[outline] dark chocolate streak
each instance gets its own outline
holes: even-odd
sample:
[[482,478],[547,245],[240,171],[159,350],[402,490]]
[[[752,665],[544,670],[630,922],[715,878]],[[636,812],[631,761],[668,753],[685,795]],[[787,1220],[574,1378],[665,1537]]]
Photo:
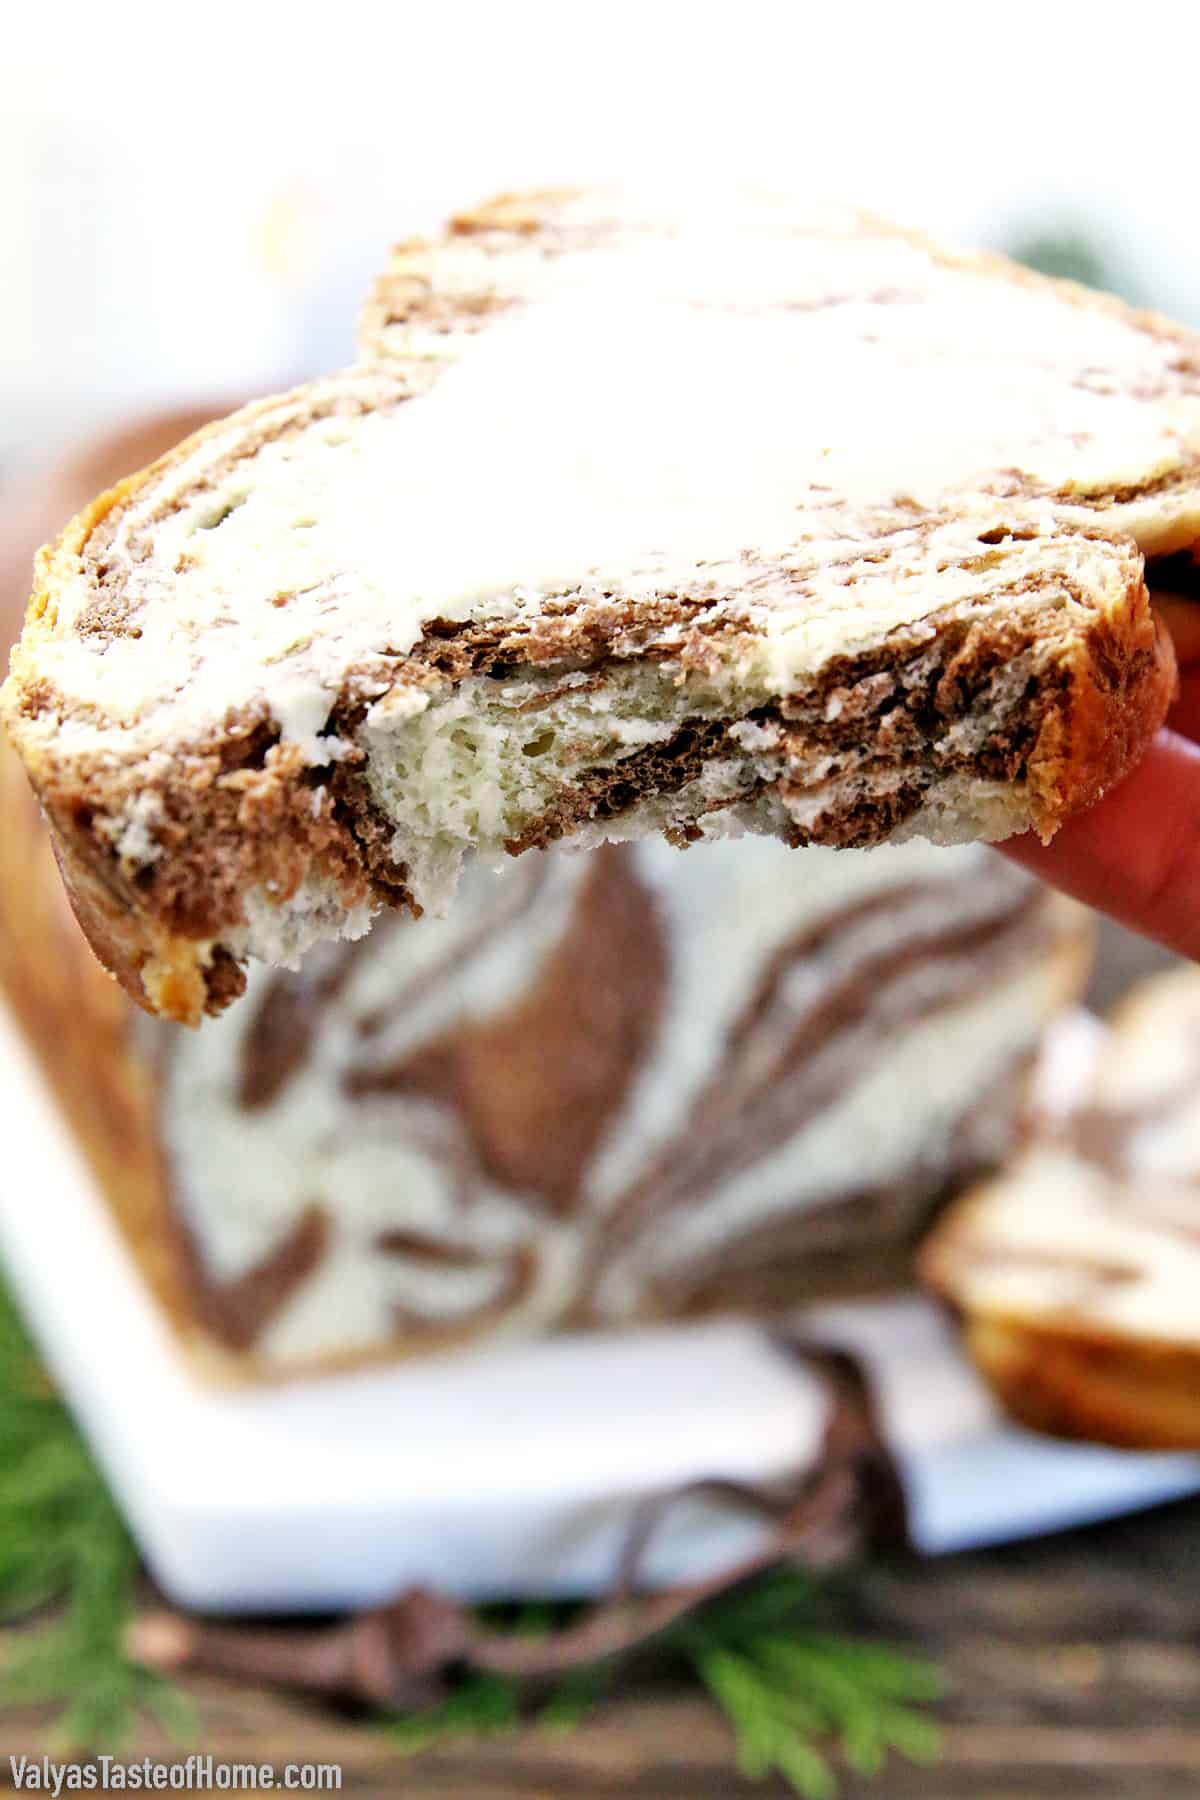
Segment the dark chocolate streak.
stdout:
[[486,1253],[468,1245],[454,1244],[444,1239],[433,1237],[406,1228],[390,1228],[379,1233],[374,1240],[377,1248],[387,1255],[394,1255],[432,1267],[451,1269],[469,1269],[481,1267],[489,1260]]
[[893,1289],[912,1281],[912,1254],[934,1217],[974,1178],[983,1176],[993,1166],[994,1156],[976,1142],[975,1123],[990,1116],[1006,1121],[1018,1115],[1034,1061],[1033,1051],[1022,1051],[988,1094],[963,1118],[945,1155],[898,1172],[885,1182],[822,1195],[818,1204],[799,1213],[769,1218],[707,1252],[696,1253],[673,1267],[646,1272],[647,1310],[667,1318],[734,1309],[762,1314],[795,1306],[799,1301],[859,1296]]
[[467,1309],[436,1316],[421,1315],[399,1305],[392,1307],[393,1324],[408,1335],[451,1327],[460,1330],[467,1325],[475,1329],[506,1313],[529,1297],[538,1271],[538,1254],[532,1245],[518,1245],[506,1251],[493,1252],[400,1228],[379,1233],[375,1244],[382,1253],[400,1258],[423,1269],[457,1271],[489,1269],[499,1276],[497,1290],[488,1298]]
[[[1091,1102],[1078,1108],[1057,1135],[1073,1155],[1094,1168],[1104,1178],[1105,1204],[1128,1217],[1175,1236],[1192,1247],[1200,1241],[1200,1166],[1193,1171],[1148,1172],[1138,1168],[1134,1140],[1146,1127],[1166,1124],[1177,1114],[1193,1107],[1196,1097],[1195,1069],[1186,1069],[1161,1092],[1129,1109]],[[1028,1261],[1050,1261],[1030,1251]]]
[[539,1262],[537,1250],[532,1245],[519,1245],[494,1260],[505,1272],[497,1293],[474,1308],[445,1317],[431,1317],[398,1305],[391,1308],[395,1329],[405,1336],[430,1335],[451,1327],[457,1333],[466,1328],[478,1330],[512,1311],[528,1298],[537,1276]]
[[[365,1041],[377,1037],[396,1019],[425,999],[452,970],[461,968],[499,932],[530,912],[542,891],[546,876],[546,865],[539,859],[527,859],[517,872],[497,888],[497,899],[475,927],[458,938],[442,956],[429,958],[405,983],[389,996],[386,1006],[377,1008],[359,1017],[355,1025],[357,1035]],[[392,928],[404,928],[405,920],[395,919]]]
[[[615,1206],[605,1228],[606,1252],[610,1256],[673,1208],[694,1208],[725,1179],[775,1151],[871,1066],[897,1028],[917,1022],[961,1001],[1011,963],[1018,948],[1040,935],[1037,893],[1020,881],[1010,901],[981,921],[920,931],[852,966],[791,1020],[787,1015],[786,980],[798,965],[817,961],[852,926],[946,892],[945,884],[917,883],[873,895],[806,930],[778,950],[731,1035],[715,1076],[694,1103],[686,1126]],[[922,962],[936,972],[936,981],[915,1001],[903,988],[903,978]]]
[[582,822],[610,819],[628,811],[642,800],[676,792],[699,776],[710,762],[735,751],[724,723],[696,719],[684,724],[666,744],[646,746],[608,768],[593,770],[562,788],[551,815],[539,818],[506,842],[505,848],[513,855],[548,841],[557,841]]
[[246,1111],[257,1111],[273,1103],[308,1060],[324,1009],[335,1001],[344,988],[365,945],[364,938],[313,954],[302,971],[278,976],[270,981],[257,1006],[238,1053],[237,1096],[239,1105]]
[[[301,972],[278,972],[265,986],[238,1052],[237,1099],[243,1110],[256,1111],[274,1103],[309,1058],[325,1009],[340,996],[367,949],[366,938],[311,955]],[[488,913],[477,929],[457,941],[444,957],[431,959],[390,996],[386,1007],[361,1016],[355,1027],[362,1038],[374,1037],[432,991],[453,964],[460,964],[479,950],[493,932],[533,905],[545,876],[542,864],[532,860],[522,867],[527,879],[513,879],[502,889],[502,903]],[[372,930],[371,954],[377,954],[386,931],[409,928],[414,923],[398,913],[377,921]]]
[[265,1257],[238,1277],[223,1282],[208,1271],[195,1238],[176,1212],[175,1224],[185,1278],[191,1294],[194,1314],[212,1335],[237,1350],[247,1350],[321,1264],[329,1239],[329,1218],[321,1205],[312,1201],[283,1238]]
[[546,958],[532,986],[506,1011],[467,1022],[388,1065],[350,1069],[345,1088],[352,1097],[386,1094],[420,1095],[439,1102],[456,1117],[482,1169],[496,1182],[562,1216],[576,1211],[583,1179],[600,1138],[619,1108],[657,1029],[667,974],[666,950],[650,893],[637,878],[631,857],[610,845],[593,853],[564,934]]

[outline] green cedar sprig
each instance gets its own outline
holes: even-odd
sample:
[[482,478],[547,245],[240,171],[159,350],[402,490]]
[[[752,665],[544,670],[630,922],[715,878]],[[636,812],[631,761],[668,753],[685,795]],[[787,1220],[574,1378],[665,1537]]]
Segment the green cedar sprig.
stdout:
[[[664,1665],[684,1666],[705,1688],[733,1730],[739,1772],[755,1782],[777,1773],[805,1800],[832,1800],[838,1788],[830,1753],[836,1748],[848,1766],[865,1775],[880,1774],[890,1751],[922,1764],[936,1759],[940,1734],[923,1708],[942,1694],[942,1676],[930,1663],[876,1643],[863,1643],[813,1628],[820,1588],[802,1571],[784,1567],[735,1592],[715,1598],[702,1612],[665,1630],[654,1646]],[[409,1752],[462,1734],[485,1735],[514,1730],[528,1714],[516,1683],[491,1673],[467,1676],[442,1705],[392,1723],[395,1740]],[[614,1670],[599,1664],[574,1673],[555,1688],[537,1716],[544,1728],[568,1729],[601,1697]],[[565,1606],[541,1609],[541,1629],[569,1623],[579,1609]],[[530,1629],[528,1614],[512,1628]]]

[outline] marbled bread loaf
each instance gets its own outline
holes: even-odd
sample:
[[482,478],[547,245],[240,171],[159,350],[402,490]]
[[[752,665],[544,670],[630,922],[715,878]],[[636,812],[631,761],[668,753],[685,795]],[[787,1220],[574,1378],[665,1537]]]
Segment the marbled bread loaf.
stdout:
[[[0,984],[90,1161],[102,1192],[150,1287],[199,1367],[223,1378],[270,1376],[568,1326],[607,1327],[734,1308],[751,1313],[908,1282],[912,1244],[941,1197],[1007,1153],[1040,1033],[1079,992],[1090,936],[1081,913],[980,847],[937,850],[918,842],[866,854],[813,849],[797,882],[791,853],[772,841],[703,845],[682,857],[660,842],[525,855],[498,876],[477,861],[446,920],[387,917],[366,940],[316,947],[300,972],[252,968],[245,1003],[197,1034],[142,1016],[94,960],[71,913],[30,788],[15,753],[0,743]],[[34,543],[114,470],[171,442],[183,426],[165,419],[97,448],[0,503],[0,632],[15,630]]]

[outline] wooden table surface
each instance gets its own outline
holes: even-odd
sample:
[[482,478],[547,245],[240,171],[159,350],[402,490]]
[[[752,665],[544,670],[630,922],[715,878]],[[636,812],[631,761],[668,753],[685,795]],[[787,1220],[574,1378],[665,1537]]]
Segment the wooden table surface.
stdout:
[[[874,1570],[853,1580],[841,1605],[847,1627],[906,1641],[941,1660],[953,1689],[941,1708],[945,1737],[944,1759],[932,1770],[894,1762],[877,1783],[844,1780],[845,1800],[1110,1800],[1196,1800],[1200,1795],[1200,1500],[1054,1539],[921,1565]],[[743,1784],[733,1771],[728,1733],[720,1717],[695,1694],[666,1690],[620,1694],[568,1734],[555,1736],[531,1727],[501,1738],[440,1746],[399,1760],[381,1732],[310,1702],[204,1678],[188,1682],[200,1722],[197,1749],[226,1760],[340,1762],[344,1791],[461,1800],[565,1800],[569,1796],[622,1796],[624,1800],[719,1800],[785,1794],[783,1786]],[[0,1714],[0,1783],[8,1782],[8,1752],[41,1750],[42,1716],[33,1711]],[[127,1754],[160,1753],[162,1741],[148,1733]]]

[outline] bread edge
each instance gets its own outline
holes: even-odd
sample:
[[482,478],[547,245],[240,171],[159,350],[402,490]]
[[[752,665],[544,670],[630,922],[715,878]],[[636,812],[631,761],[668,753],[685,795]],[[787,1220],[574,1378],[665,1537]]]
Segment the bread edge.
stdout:
[[[1138,1450],[1200,1451],[1200,1349],[1175,1340],[1075,1324],[1070,1318],[1032,1320],[1012,1308],[967,1305],[958,1298],[955,1267],[961,1248],[971,1249],[973,1212],[986,1209],[992,1187],[1000,1176],[964,1195],[944,1216],[918,1255],[918,1274],[923,1284],[944,1302],[957,1323],[967,1353],[1005,1411],[1027,1427],[1049,1435]],[[1172,989],[1200,980],[1192,967],[1164,970],[1137,983],[1110,1014],[1111,1037],[1099,1057],[1097,1075],[1125,1057],[1124,1033],[1171,998]]]
[[1181,1345],[1033,1324],[991,1311],[969,1314],[962,1329],[966,1350],[1007,1413],[1025,1426],[1048,1435],[1135,1450],[1200,1451],[1200,1351]]

